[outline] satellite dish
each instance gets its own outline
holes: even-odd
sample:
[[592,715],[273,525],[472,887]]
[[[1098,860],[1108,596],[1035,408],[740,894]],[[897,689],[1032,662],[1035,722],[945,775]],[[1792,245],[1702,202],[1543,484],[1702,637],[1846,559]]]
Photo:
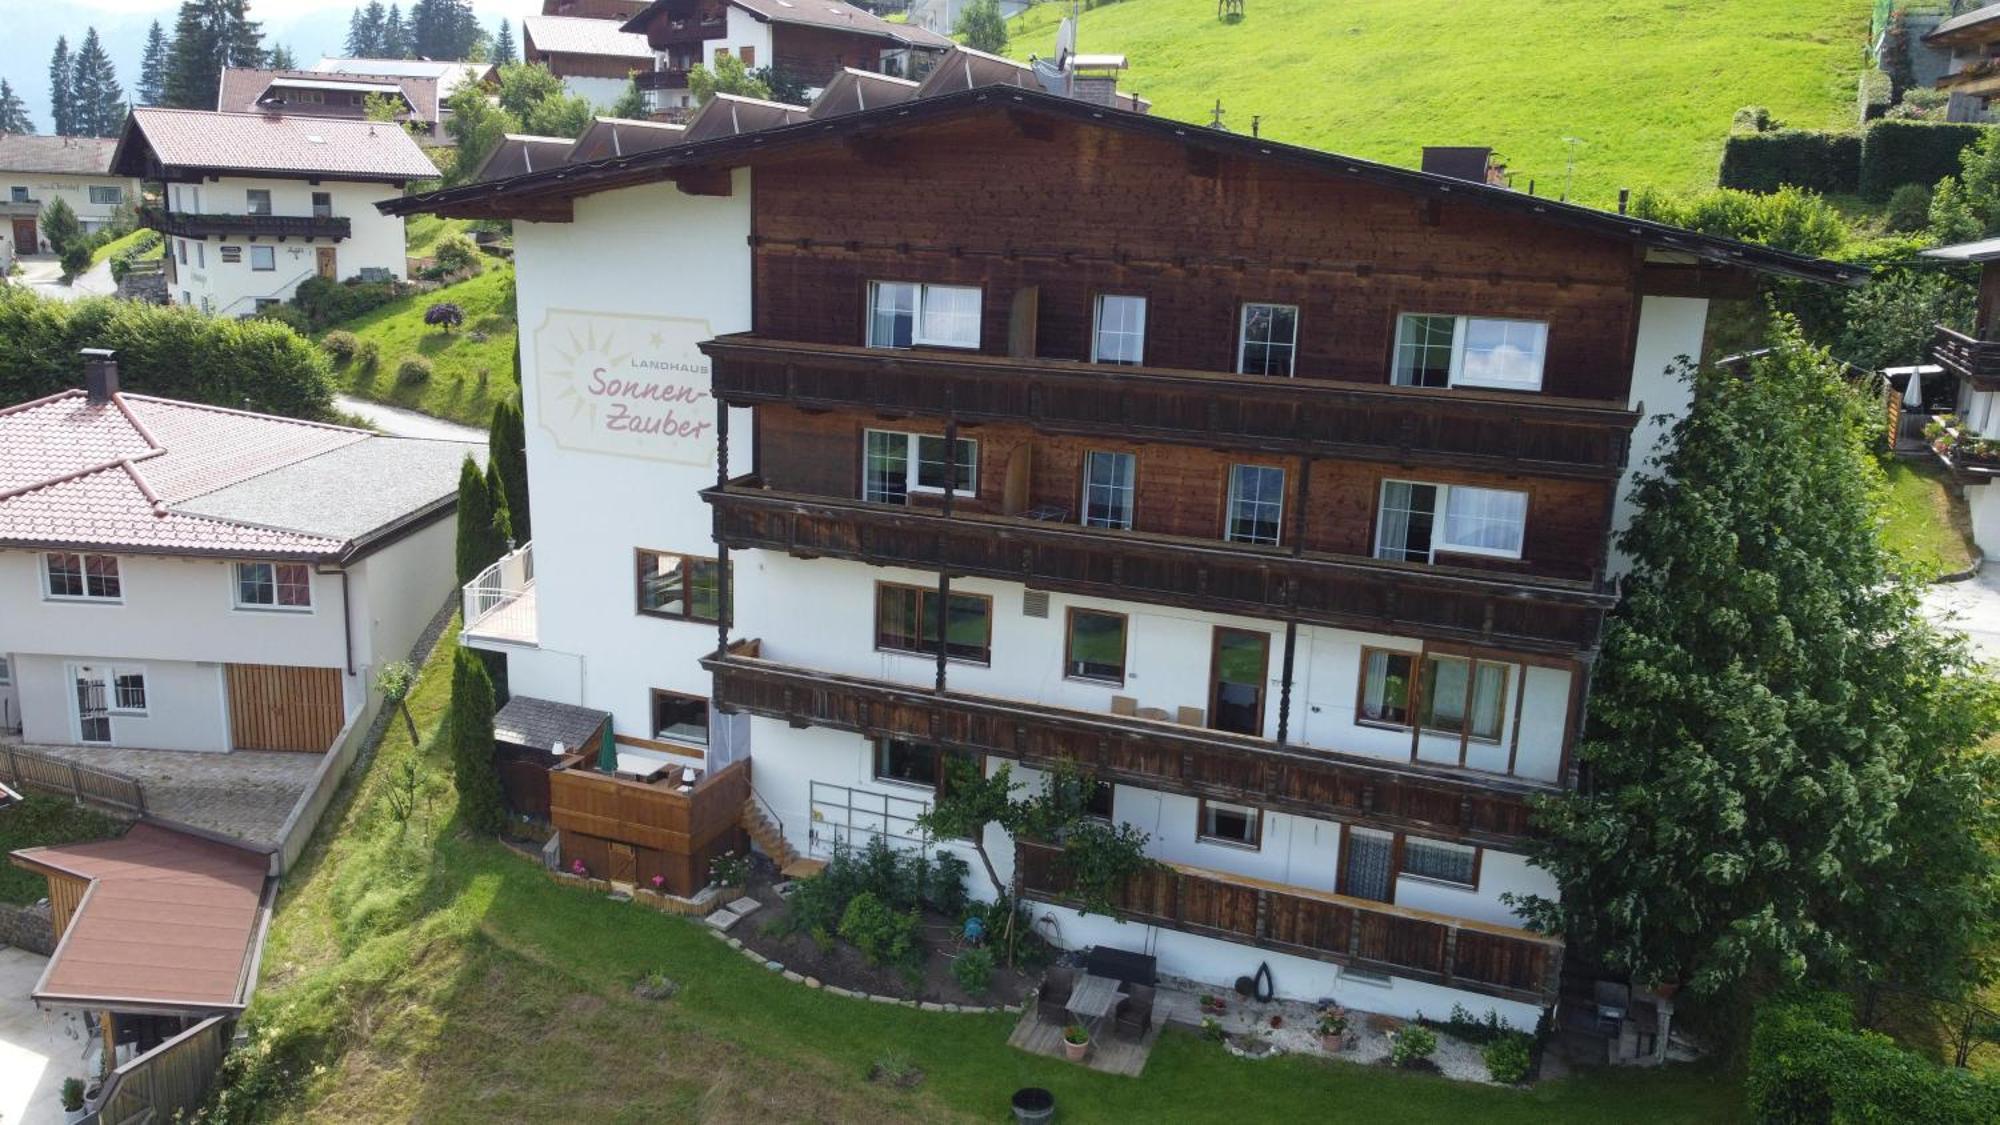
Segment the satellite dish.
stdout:
[[1057,33],[1056,54],[1059,66],[1076,53],[1076,26],[1073,17],[1065,17],[1061,22]]

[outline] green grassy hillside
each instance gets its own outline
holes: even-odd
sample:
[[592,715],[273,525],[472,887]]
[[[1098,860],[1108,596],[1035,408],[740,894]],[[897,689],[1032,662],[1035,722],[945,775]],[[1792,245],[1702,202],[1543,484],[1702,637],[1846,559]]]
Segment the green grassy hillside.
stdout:
[[[1154,102],[1154,113],[1206,124],[1219,97],[1228,128],[1246,133],[1259,115],[1265,137],[1413,167],[1424,144],[1493,146],[1525,189],[1531,177],[1542,194],[1561,193],[1570,137],[1578,138],[1573,199],[1610,205],[1620,187],[1684,190],[1714,185],[1724,135],[1738,107],[1763,104],[1788,125],[1817,128],[1851,125],[1870,9],[1866,0],[1490,0],[1454,3],[1409,0],[1247,0],[1241,23],[1218,22],[1216,0],[1124,0],[1083,13],[1078,48],[1085,53],[1125,53],[1132,64],[1121,85]],[[1071,5],[1049,0],[1010,24],[1010,55],[1052,54],[1057,23]]]
[[[493,403],[514,393],[514,353],[516,337],[512,266],[492,265],[480,276],[443,288],[406,297],[336,326],[376,345],[379,357],[371,371],[351,362],[339,372],[349,393],[481,427],[489,424]],[[465,312],[464,326],[449,333],[424,324],[424,313],[433,303],[453,301]],[[427,383],[400,383],[396,370],[404,357],[414,355],[429,359],[435,371]]]

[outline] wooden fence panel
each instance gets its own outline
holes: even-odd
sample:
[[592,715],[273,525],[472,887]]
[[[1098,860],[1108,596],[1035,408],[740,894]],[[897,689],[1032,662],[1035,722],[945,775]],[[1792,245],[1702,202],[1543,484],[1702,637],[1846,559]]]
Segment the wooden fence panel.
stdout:
[[20,789],[29,789],[138,815],[145,813],[142,785],[132,777],[9,746],[0,748],[0,780]]
[[137,1125],[175,1120],[201,1106],[227,1047],[228,1022],[219,1016],[207,1019],[119,1067],[113,1073],[94,1118],[85,1118],[107,1125]]
[[344,726],[345,709],[339,669],[267,665],[226,664],[232,744],[234,749],[287,751],[317,753],[327,750]]

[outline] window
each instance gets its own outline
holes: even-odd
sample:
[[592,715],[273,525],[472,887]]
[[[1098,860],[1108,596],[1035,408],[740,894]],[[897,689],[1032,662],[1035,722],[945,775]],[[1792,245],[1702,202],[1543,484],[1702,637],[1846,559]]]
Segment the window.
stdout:
[[12,683],[10,658],[0,655],[0,686],[6,686]]
[[980,342],[982,292],[980,288],[897,282],[871,282],[869,301],[868,346],[877,347],[939,346],[977,349]]
[[718,560],[640,549],[637,553],[637,612],[645,615],[716,624],[721,615],[720,566]]
[[755,70],[755,45],[744,45],[739,50],[739,55],[745,70]]
[[1199,808],[1198,836],[1201,840],[1254,848],[1260,847],[1262,811],[1255,808],[1210,801],[1202,799]]
[[250,247],[250,260],[252,271],[275,271],[275,247],[257,245]]
[[904,740],[883,738],[875,742],[874,778],[878,780],[936,790],[943,779],[943,756],[937,747]]
[[1424,730],[1462,736],[1485,742],[1499,742],[1502,735],[1509,665],[1457,656],[1430,654],[1425,656],[1420,690],[1419,717]]
[[1231,470],[1225,539],[1234,542],[1275,546],[1279,542],[1285,479],[1283,469],[1268,466],[1234,465]]
[[[876,648],[884,650],[929,653],[937,652],[940,619],[938,591],[884,583],[877,586]],[[943,625],[945,655],[951,658],[984,663],[990,661],[991,599],[980,595],[952,593]]]
[[196,264],[198,268],[205,268],[205,242],[195,242],[196,260]]
[[1112,783],[1094,780],[1090,782],[1090,791],[1086,799],[1083,810],[1085,816],[1106,822],[1113,822],[1115,788]]
[[88,190],[88,199],[91,204],[95,205],[118,206],[123,200],[122,187],[115,185],[89,185]]
[[1525,492],[1458,486],[1446,486],[1392,480],[1383,482],[1375,557],[1403,561],[1430,562],[1440,552],[1484,555],[1516,559],[1522,555],[1528,497]]
[[271,193],[269,189],[246,189],[246,209],[248,214],[269,216],[272,212]]
[[312,607],[310,566],[302,563],[240,562],[235,564],[236,606],[240,608],[303,610]]
[[330,192],[311,192],[312,216],[317,219],[332,218],[332,205]]
[[47,595],[52,598],[113,601],[122,599],[122,588],[118,559],[111,555],[52,552],[44,555]]
[[189,259],[188,250],[188,243],[186,238],[177,239],[177,247],[179,264],[184,265],[188,264]]
[[1136,455],[1122,452],[1089,451],[1085,454],[1084,473],[1083,526],[1123,529],[1129,530],[1133,526]]
[[1403,841],[1401,875],[1472,888],[1477,887],[1480,851],[1476,847],[1406,835]]
[[1357,722],[1407,727],[1410,721],[1411,702],[1415,681],[1412,675],[1416,654],[1363,647],[1361,656],[1362,670]]
[[1137,365],[1143,363],[1143,351],[1146,302],[1143,297],[1105,294],[1096,298],[1095,322],[1092,356],[1093,362]]
[[1298,310],[1295,306],[1259,303],[1247,303],[1242,308],[1238,369],[1239,373],[1285,376],[1294,375]]
[[652,693],[652,722],[655,739],[706,747],[709,741],[709,701],[705,698],[654,689]]
[[1430,387],[1467,386],[1525,390],[1540,389],[1547,342],[1547,324],[1537,321],[1406,313],[1399,320],[1392,380],[1397,385]]
[[10,202],[17,203],[26,203],[31,201],[28,188],[24,186],[10,186]]
[[[939,436],[868,430],[864,435],[863,500],[899,504],[906,503],[908,492],[943,493],[948,477],[945,439]],[[978,442],[968,439],[957,439],[953,491],[962,494],[976,494]]]
[[243,247],[225,244],[219,247],[220,258],[223,264],[235,264],[241,261]]
[[1065,675],[1070,678],[1097,681],[1117,685],[1124,684],[1127,641],[1127,619],[1125,615],[1072,607],[1069,611],[1065,658]]
[[146,680],[143,671],[128,669],[113,669],[113,697],[110,709],[115,714],[144,715],[147,710],[147,697]]

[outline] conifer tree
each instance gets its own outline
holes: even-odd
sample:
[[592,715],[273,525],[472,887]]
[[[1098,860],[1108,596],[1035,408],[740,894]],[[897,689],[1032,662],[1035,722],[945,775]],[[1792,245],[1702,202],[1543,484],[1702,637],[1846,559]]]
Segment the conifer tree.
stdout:
[[0,78],[0,133],[33,133],[33,125],[22,100],[4,78]]
[[73,67],[66,37],[59,36],[49,66],[52,130],[55,135],[74,136],[74,114],[72,97]]
[[446,727],[462,824],[474,831],[491,835],[505,829],[505,806],[497,774],[493,766],[495,689],[478,652],[461,646],[453,658],[451,710]]
[[113,64],[103,48],[96,29],[91,26],[74,56],[71,89],[72,122],[76,135],[102,137],[115,135],[122,127],[126,113],[122,87],[116,78]]
[[249,0],[218,0],[216,17],[222,26],[223,64],[232,67],[257,68],[265,65],[266,53],[262,46],[261,23],[250,19],[248,13]]
[[514,534],[506,484],[499,461],[489,455],[488,464],[485,475],[488,497],[493,509],[493,514],[490,523],[492,541],[490,546],[495,552],[493,557],[497,559],[508,552],[518,541]]
[[134,102],[140,105],[159,105],[164,95],[165,75],[170,46],[159,20],[154,20],[150,26],[141,59],[140,68],[134,90]]
[[383,20],[377,47],[377,55],[388,58],[408,58],[414,55],[411,31],[397,4],[391,4]]
[[457,519],[456,561],[460,586],[470,581],[505,554],[509,529],[506,524],[504,495],[497,505],[486,475],[468,454],[462,465],[458,496]]
[[289,47],[283,44],[278,44],[270,49],[265,65],[270,69],[279,70],[294,70],[298,69],[296,60]]
[[505,495],[513,537],[517,543],[528,543],[532,538],[523,413],[519,406],[511,400],[503,400],[494,407],[489,430],[489,465],[497,469]]
[[509,21],[502,18],[497,33],[494,38],[488,61],[497,66],[512,63],[518,61],[516,45]]
[[167,56],[162,104],[170,107],[212,110],[216,105],[223,54],[221,24],[211,17],[209,9],[214,0],[183,0]]

